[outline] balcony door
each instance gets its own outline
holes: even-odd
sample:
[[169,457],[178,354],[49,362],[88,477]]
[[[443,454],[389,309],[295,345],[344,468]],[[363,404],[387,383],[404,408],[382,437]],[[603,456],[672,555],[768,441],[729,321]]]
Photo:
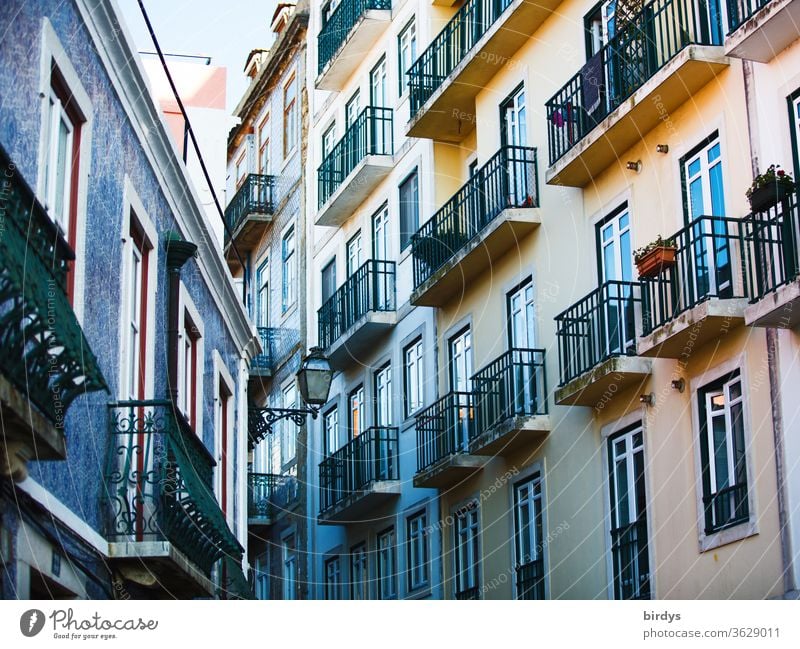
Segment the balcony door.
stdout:
[[270,297],[270,278],[269,259],[265,259],[258,267],[256,280],[257,286],[256,307],[257,311],[257,315],[256,319],[258,327],[269,327],[270,317],[269,299]]
[[453,392],[462,393],[455,397],[455,419],[453,423],[454,448],[465,448],[469,438],[469,427],[472,416],[472,411],[469,399],[464,393],[471,393],[473,368],[471,342],[471,332],[470,328],[466,328],[450,339],[449,347],[451,388]]
[[630,214],[626,203],[599,223],[596,230],[599,265],[599,281],[602,288],[600,295],[600,339],[605,357],[623,353],[635,347],[635,322],[632,286],[624,282],[631,282],[633,278],[633,260],[631,244],[631,233]]
[[507,302],[511,355],[510,360],[510,373],[504,373],[513,383],[508,388],[512,401],[509,405],[513,414],[521,414],[528,412],[537,412],[536,404],[537,400],[535,368],[532,363],[533,358],[529,352],[512,350],[530,350],[535,348],[535,302],[533,282],[530,278],[507,296]]
[[614,595],[615,599],[650,599],[649,559],[647,532],[645,477],[645,466],[642,428],[640,423],[608,439],[608,445],[611,545]]
[[506,147],[527,147],[526,102],[526,95],[524,86],[520,86],[500,105],[501,119],[501,143],[509,155],[506,159],[507,171],[507,205],[517,207],[525,205],[530,193],[528,189],[530,184],[527,178],[527,166],[524,155],[518,150],[510,150]]
[[[390,260],[389,237],[389,214],[388,205],[384,204],[373,216],[372,221],[372,259],[378,261],[386,261]],[[385,264],[376,264],[374,280],[375,284],[376,308],[383,309],[390,307],[391,294],[389,280]]]
[[357,90],[345,105],[345,138],[347,141],[345,147],[345,155],[349,156],[346,169],[352,170],[363,159],[366,152],[366,143],[365,139],[366,129],[356,127],[361,108],[360,91]]
[[374,153],[380,153],[388,151],[388,144],[391,140],[391,134],[389,130],[391,123],[383,118],[382,108],[388,108],[388,86],[386,56],[384,56],[370,72],[370,105],[376,109],[375,118],[370,126],[372,140],[370,150]]

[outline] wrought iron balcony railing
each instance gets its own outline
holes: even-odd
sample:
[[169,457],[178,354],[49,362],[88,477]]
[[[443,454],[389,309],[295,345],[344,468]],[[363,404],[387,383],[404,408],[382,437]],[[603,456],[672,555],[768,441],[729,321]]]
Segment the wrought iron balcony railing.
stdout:
[[646,518],[642,516],[635,522],[611,530],[613,571],[615,599],[621,600],[630,599],[651,599],[651,592]]
[[547,415],[547,392],[543,349],[531,349],[513,348],[500,356],[478,372],[472,378],[476,423],[471,432],[474,437],[508,419],[519,416]]
[[516,566],[516,587],[517,599],[522,600],[542,600],[545,598],[544,587],[544,565],[543,558],[539,557],[538,559]]
[[617,17],[616,34],[546,103],[549,143],[549,159],[551,166],[577,144],[596,126],[687,46],[692,44],[707,45],[721,45],[724,31],[718,15],[711,14],[706,0],[654,0],[646,3],[639,12],[628,18]]
[[255,374],[261,374],[265,372],[273,372],[299,344],[299,333],[298,329],[284,328],[257,327],[257,329],[263,352],[254,358],[251,364],[251,371]]
[[345,282],[322,306],[318,312],[318,325],[319,345],[326,350],[342,336],[368,312],[387,312],[394,311],[396,307],[395,282],[395,262],[376,260],[368,260],[348,278]]
[[297,499],[297,481],[295,477],[290,475],[280,475],[248,472],[248,519],[271,519],[288,509]]
[[727,0],[729,34],[736,31],[740,26],[761,9],[767,5],[772,0]]
[[369,10],[391,10],[391,0],[342,0],[324,23],[318,36],[318,75],[322,72],[328,64],[337,54],[349,36],[351,31],[363,14]]
[[639,283],[620,281],[607,281],[556,317],[560,372],[560,385],[564,385],[612,357],[635,354],[637,335],[635,317],[636,305],[642,303]]
[[101,370],[72,309],[67,293],[67,278],[69,265],[75,258],[73,251],[2,147],[0,147],[0,164],[3,174],[3,182],[0,186],[0,349],[0,371],[49,421],[62,431],[67,410],[75,398],[81,394],[108,389]]
[[274,199],[275,177],[270,175],[256,174],[250,173],[234,195],[225,210],[224,216],[230,232],[235,232],[241,223],[250,215],[268,215],[274,212]]
[[748,489],[746,481],[721,489],[712,495],[703,497],[705,524],[705,534],[710,534],[749,520],[749,510]]
[[324,513],[333,508],[348,497],[365,489],[375,482],[380,481],[399,480],[399,444],[398,429],[394,427],[371,427],[340,449],[319,463],[320,493],[320,512]]
[[745,220],[744,224],[749,251],[748,260],[750,264],[749,275],[751,284],[750,296],[753,301],[761,299],[784,285],[793,281],[800,275],[800,242],[799,238],[800,216],[796,189],[785,196],[774,205],[759,212],[751,213]]
[[538,189],[536,148],[505,145],[463,185],[411,238],[414,261],[414,283],[417,288],[459,252],[504,210],[509,208],[538,207],[539,202]]
[[409,80],[411,117],[413,118],[432,95],[443,83],[450,74],[469,54],[484,34],[511,5],[513,0],[497,0],[490,2],[483,0],[468,0],[457,12],[406,73]]
[[712,216],[699,216],[671,237],[677,248],[675,265],[663,269],[656,277],[640,279],[642,290],[642,309],[643,335],[647,335],[688,310],[711,298],[731,299],[748,297],[748,282],[749,251],[745,239],[746,233],[745,220]]
[[321,209],[342,184],[348,176],[367,155],[393,155],[393,109],[371,106],[367,106],[361,112],[354,122],[347,128],[343,136],[327,155],[318,169],[318,205]]
[[104,500],[106,505],[106,536],[110,542],[132,542],[165,541],[170,542],[208,576],[215,562],[227,556],[240,561],[243,549],[229,528],[213,492],[213,458],[196,434],[168,400],[130,401],[109,404],[110,435],[105,476]]
[[467,451],[469,439],[475,435],[472,431],[474,424],[474,401],[472,392],[451,392],[416,415],[417,453],[417,472],[424,471],[447,457]]

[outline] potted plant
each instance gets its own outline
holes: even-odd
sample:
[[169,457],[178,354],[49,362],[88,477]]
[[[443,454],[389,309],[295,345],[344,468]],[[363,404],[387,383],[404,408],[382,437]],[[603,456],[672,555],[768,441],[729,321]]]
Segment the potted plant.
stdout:
[[794,189],[794,179],[778,165],[773,164],[763,173],[756,176],[746,194],[753,212],[763,211],[773,206],[788,196]]
[[656,239],[645,246],[634,251],[634,259],[637,266],[639,277],[655,277],[664,269],[674,266],[677,251],[676,242],[672,239],[664,239],[659,235]]

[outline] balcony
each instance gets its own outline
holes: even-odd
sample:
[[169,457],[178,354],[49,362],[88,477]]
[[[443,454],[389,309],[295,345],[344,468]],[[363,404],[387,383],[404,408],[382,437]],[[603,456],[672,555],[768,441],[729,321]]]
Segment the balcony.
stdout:
[[4,171],[0,192],[0,337],[3,346],[0,356],[0,412],[3,434],[0,444],[0,475],[9,475],[17,482],[27,477],[27,460],[63,460],[66,456],[65,418],[72,401],[81,394],[107,389],[101,370],[71,306],[67,293],[68,269],[74,258],[74,253],[1,146],[0,163]]
[[212,567],[224,558],[228,558],[227,571],[240,572],[243,549],[229,528],[213,492],[213,458],[197,435],[174,409],[172,402],[165,401],[132,401],[109,404],[110,433],[104,481],[105,535],[109,542],[109,558],[124,577],[141,585],[182,598],[207,596],[214,593],[211,578]]
[[339,227],[348,219],[363,201],[389,173],[393,167],[393,118],[391,109],[369,106],[364,108],[355,121],[347,129],[344,135],[327,155],[318,169],[318,212],[315,224],[320,226]]
[[745,221],[750,251],[749,255],[752,304],[745,309],[744,318],[747,325],[766,327],[793,328],[800,324],[800,244],[798,237],[800,223],[797,193],[793,191],[775,205],[748,216]]
[[459,143],[474,129],[476,122],[475,98],[498,72],[560,4],[562,0],[541,0],[535,3],[524,0],[501,0],[497,2],[482,0],[468,0],[458,11],[407,72],[409,80],[411,118],[407,128],[409,136]]
[[550,167],[546,173],[547,184],[582,187],[608,167],[624,159],[623,154],[728,66],[722,50],[722,34],[719,26],[708,27],[706,0],[653,0],[618,29],[617,34],[570,79],[546,104]]
[[739,219],[711,216],[700,216],[671,237],[676,243],[677,251],[675,265],[662,270],[656,277],[642,279],[643,331],[638,343],[638,353],[642,356],[687,359],[693,351],[709,341],[723,336],[730,330],[743,322],[745,308],[748,303],[748,271],[745,221]]
[[264,233],[271,222],[274,209],[274,198],[275,180],[273,176],[258,174],[248,174],[243,183],[236,192],[226,208],[224,215],[227,228],[225,239],[226,249],[233,243],[240,251],[248,251],[257,247]]
[[540,224],[536,148],[508,146],[502,148],[461,187],[411,238],[415,287],[410,298],[412,305],[439,306],[462,295],[469,282],[489,269],[507,252],[514,247]]
[[469,441],[474,435],[472,429],[475,424],[474,400],[472,392],[450,392],[416,416],[417,452],[417,471],[413,481],[414,487],[428,487],[439,488],[459,484],[481,469],[489,459],[468,454]]
[[318,323],[319,345],[324,348],[333,368],[341,369],[372,351],[377,340],[396,324],[395,262],[368,259],[318,310]]
[[359,522],[363,516],[382,504],[399,496],[401,492],[399,469],[399,437],[397,427],[371,427],[346,445],[322,461],[319,466],[320,492],[320,511],[318,520],[320,524],[339,524]]
[[324,23],[318,36],[318,76],[315,83],[316,88],[331,91],[340,91],[390,24],[392,0],[342,0]]
[[470,431],[469,452],[474,455],[505,456],[511,455],[523,448],[532,448],[551,430],[547,406],[547,388],[545,375],[544,350],[513,348],[503,354],[472,376],[475,410],[475,424]]
[[616,394],[628,388],[641,385],[651,373],[652,360],[636,357],[637,332],[641,331],[641,291],[638,283],[619,281],[608,281],[555,317],[559,353],[560,383],[555,393],[555,403],[561,405],[578,405],[598,408]]
[[278,370],[292,355],[300,346],[299,330],[290,328],[257,327],[257,331],[263,352],[252,359],[250,367],[248,387],[248,394],[251,402],[258,403],[264,398],[271,384],[271,379]]
[[516,567],[516,591],[518,600],[545,600],[544,583],[544,562],[542,557],[539,558]]
[[248,526],[252,532],[256,528],[270,527],[280,515],[288,510],[295,502],[297,498],[297,479],[293,476],[248,472]]
[[800,37],[800,2],[793,0],[728,0],[728,19],[730,30],[725,40],[725,55],[732,57],[767,63]]

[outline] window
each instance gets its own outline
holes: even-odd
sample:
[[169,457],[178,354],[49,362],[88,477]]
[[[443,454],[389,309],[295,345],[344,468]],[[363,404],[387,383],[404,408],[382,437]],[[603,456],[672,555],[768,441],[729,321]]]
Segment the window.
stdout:
[[347,242],[347,270],[346,268],[348,278],[354,274],[359,269],[363,262],[363,247],[361,231],[360,230]]
[[417,59],[417,41],[415,20],[413,18],[404,28],[398,37],[398,56],[399,68],[398,73],[399,89],[399,93],[402,97],[408,86],[408,80],[406,74],[409,69]]
[[334,407],[324,415],[324,425],[325,437],[324,442],[326,455],[330,455],[339,449],[338,412],[338,408]]
[[411,242],[411,237],[419,228],[419,208],[418,175],[416,168],[399,186],[400,241],[401,249],[405,249]]
[[256,557],[255,564],[255,571],[254,584],[255,596],[257,600],[266,600],[270,599],[269,577],[269,562],[268,553],[264,552]]
[[290,534],[283,539],[282,548],[282,566],[283,572],[282,576],[283,586],[283,600],[293,600],[297,599],[297,564],[296,541],[294,534]]
[[363,432],[365,427],[364,416],[364,390],[363,385],[352,391],[349,397],[349,422],[350,440],[354,439]]
[[377,540],[377,566],[378,598],[383,600],[396,598],[397,594],[396,579],[396,554],[395,531],[393,526],[378,535]]
[[324,304],[333,296],[336,291],[336,260],[335,257],[321,270],[321,303]]
[[477,502],[473,502],[456,512],[454,531],[455,592],[456,599],[479,599],[479,515]]
[[178,402],[179,408],[192,428],[196,430],[197,417],[198,365],[200,361],[198,351],[199,332],[188,313],[184,313],[182,328],[179,337],[179,379]]
[[376,260],[390,260],[389,235],[389,218],[388,205],[384,204],[373,216],[372,221],[372,258]]
[[231,434],[231,420],[233,412],[232,399],[232,392],[220,373],[218,377],[219,388],[216,406],[216,422],[217,438],[219,445],[217,464],[215,468],[217,479],[217,494],[223,515],[230,521],[232,520],[233,508],[233,487],[231,461],[233,436]]
[[377,107],[388,107],[388,87],[387,80],[386,57],[383,56],[370,73],[370,105]]
[[525,600],[530,599],[544,599],[544,585],[542,492],[540,475],[538,473],[514,486],[514,519],[517,598]]
[[586,57],[587,61],[597,54],[608,40],[612,37],[615,32],[615,14],[616,2],[613,0],[605,0],[596,5],[584,18]]
[[260,140],[259,153],[259,173],[267,176],[270,172],[270,134],[269,130],[270,126],[269,115],[267,115],[262,122],[259,128],[259,136]]
[[[148,271],[149,249],[136,224],[132,223],[130,233],[130,242],[128,246],[128,260],[126,284],[127,288],[125,292],[129,300],[128,311],[127,337],[124,343],[127,372],[122,392],[123,398],[134,400],[145,398],[145,381],[147,346],[147,333]],[[134,214],[130,213],[133,221]]]
[[333,149],[336,143],[335,136],[336,138],[336,126],[334,122],[327,128],[322,137],[322,159],[324,160]]
[[389,363],[376,372],[374,377],[375,405],[375,424],[378,426],[392,426],[392,390],[391,367]]
[[[297,425],[289,419],[284,419],[281,421],[282,429],[281,454],[281,464],[285,465],[294,461],[296,456]],[[296,384],[293,382],[283,388],[282,395],[282,407],[288,409],[298,407],[298,397]]]
[[298,127],[297,111],[297,86],[296,77],[293,75],[289,81],[284,87],[283,100],[284,131],[283,136],[283,149],[284,159],[288,158],[295,148],[296,144]]
[[243,183],[247,173],[246,152],[245,150],[237,159],[235,165],[235,182],[237,190]]
[[466,392],[471,392],[471,379],[473,372],[472,364],[471,341],[471,330],[467,327],[451,338],[449,343],[451,388],[453,391]]
[[283,237],[282,242],[282,309],[284,313],[296,302],[297,283],[297,270],[295,250],[296,245],[294,228],[292,226]]
[[357,120],[360,110],[360,91],[357,90],[349,100],[345,107],[345,125],[347,129]]
[[368,564],[366,546],[365,542],[351,548],[350,563],[350,573],[351,577],[350,590],[350,595],[352,600],[364,600],[369,598],[368,581]]
[[407,530],[407,580],[408,590],[412,592],[428,585],[429,576],[427,530],[427,514],[423,511],[408,517],[406,522]]
[[270,282],[270,277],[269,261],[267,258],[259,265],[256,273],[257,289],[257,316],[256,320],[259,327],[269,327],[270,319],[269,314],[270,310],[269,306],[270,296],[269,286]]
[[739,370],[730,374],[698,390],[698,402],[700,417],[700,439],[704,512],[705,516],[705,533],[709,534],[749,520],[749,511],[742,385]]
[[408,417],[421,408],[424,402],[424,362],[422,338],[418,338],[404,349],[404,376],[405,416]]
[[794,177],[797,182],[800,178],[800,87],[792,95],[788,97],[788,102],[790,122],[790,130],[793,154]]
[[340,0],[331,0],[323,4],[321,12],[322,19],[322,23],[323,27],[327,24],[330,18],[340,3]]
[[341,585],[341,561],[339,556],[335,556],[327,559],[325,562],[325,590],[324,594],[326,600],[338,600],[342,599]]

